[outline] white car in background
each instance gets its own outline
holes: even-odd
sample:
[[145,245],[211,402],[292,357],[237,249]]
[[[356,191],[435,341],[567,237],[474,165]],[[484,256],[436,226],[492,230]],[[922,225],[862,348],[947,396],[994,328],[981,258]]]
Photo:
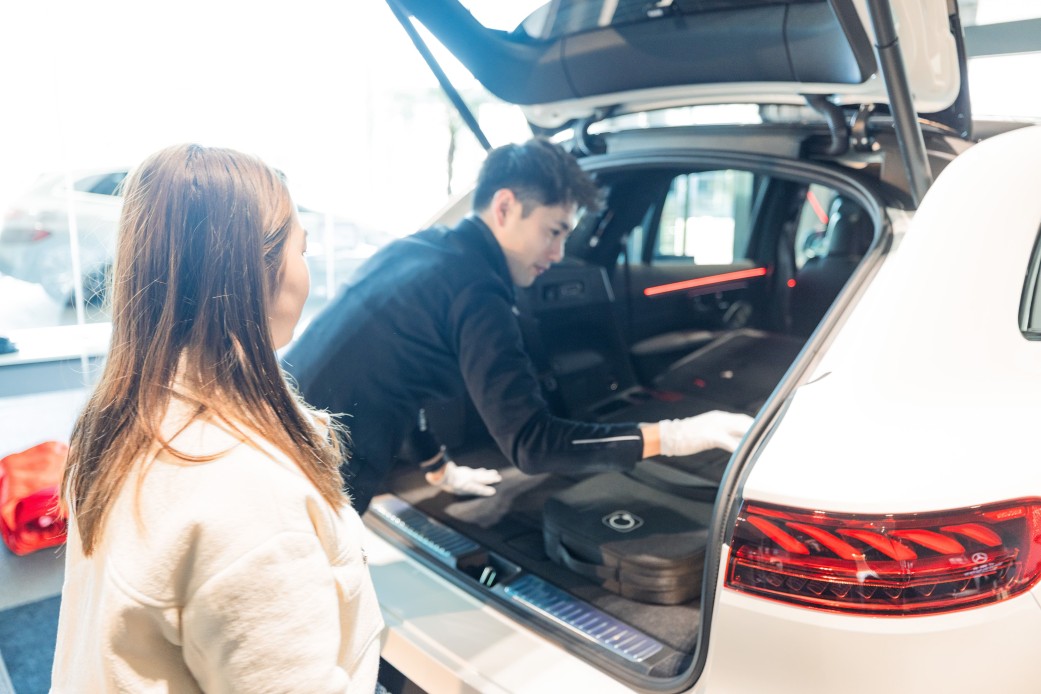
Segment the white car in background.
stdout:
[[[44,175],[7,210],[0,228],[0,272],[16,279],[41,285],[51,297],[64,305],[74,301],[74,271],[70,229],[70,207],[74,210],[79,242],[79,261],[84,300],[89,304],[103,304],[106,277],[115,254],[115,242],[122,202],[119,187],[129,171],[128,167],[77,171],[68,175],[57,173]],[[346,280],[356,267],[391,237],[387,234],[362,227],[340,215],[332,215],[298,206],[300,221],[309,232],[308,262],[312,277],[312,296],[315,300],[326,298],[330,287]],[[332,257],[326,251],[326,227],[331,223]],[[67,184],[71,180],[71,193]]]
[[[118,189],[129,170],[124,168],[73,172],[67,177],[63,172],[44,175],[6,211],[0,231],[0,273],[28,282],[42,285],[50,296],[61,303],[68,303],[73,296],[75,275],[73,269],[69,215],[70,206],[75,212],[84,297],[88,303],[100,302],[106,272],[114,255],[115,237],[121,206]],[[71,192],[67,184],[71,180]]]
[[[1038,692],[1041,686],[1041,473],[1034,435],[1041,413],[1041,128],[971,122],[957,4],[946,0],[630,2],[554,0],[508,34],[483,27],[457,0],[387,0],[416,40],[413,18],[427,27],[495,95],[521,105],[539,132],[561,134],[608,193],[604,211],[583,216],[568,243],[568,257],[517,298],[547,400],[559,415],[607,421],[653,421],[720,407],[754,414],[755,423],[735,453],[643,461],[632,474],[655,494],[698,498],[710,512],[700,592],[682,604],[657,604],[621,596],[584,572],[597,555],[553,562],[546,551],[545,502],[583,482],[565,475],[522,476],[495,448],[464,401],[426,411],[460,464],[500,468],[504,478],[495,497],[461,500],[436,491],[405,463],[365,515],[369,563],[387,624],[382,678],[392,691],[495,692],[612,691],[742,693]],[[758,117],[754,123],[675,126],[677,118],[714,104],[750,104]],[[688,252],[699,216],[714,218],[712,264]],[[730,256],[718,257],[720,217],[729,215]],[[439,219],[450,224],[466,207],[464,200]],[[654,112],[682,106],[656,122]]]

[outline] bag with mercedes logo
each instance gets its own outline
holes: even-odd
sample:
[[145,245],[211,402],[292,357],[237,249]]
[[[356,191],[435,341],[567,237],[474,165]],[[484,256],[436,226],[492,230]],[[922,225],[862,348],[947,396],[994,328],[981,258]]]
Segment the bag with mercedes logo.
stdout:
[[597,583],[607,590],[636,601],[667,605],[689,602],[700,594],[708,531],[713,511],[713,501],[697,501],[652,488],[624,473],[610,472],[590,477],[550,497],[544,506],[543,527],[545,550],[551,560]]

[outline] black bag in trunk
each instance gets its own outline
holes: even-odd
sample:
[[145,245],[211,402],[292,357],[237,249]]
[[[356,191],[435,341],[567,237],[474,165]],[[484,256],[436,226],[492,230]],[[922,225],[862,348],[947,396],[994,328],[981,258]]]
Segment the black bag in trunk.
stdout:
[[594,476],[550,497],[544,506],[543,527],[545,551],[552,560],[597,583],[607,590],[636,601],[668,605],[686,602],[700,595],[708,531],[714,504],[679,497],[647,486],[623,473],[612,472]]

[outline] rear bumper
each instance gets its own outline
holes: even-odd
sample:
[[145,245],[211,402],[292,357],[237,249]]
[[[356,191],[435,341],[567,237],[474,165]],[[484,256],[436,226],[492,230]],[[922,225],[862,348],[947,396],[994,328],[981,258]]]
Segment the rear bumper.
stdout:
[[[1041,609],[1033,592],[994,605],[938,616],[902,618],[852,617],[797,608],[719,588],[707,664],[692,692],[736,692],[877,694],[881,692],[970,691],[1035,692],[1041,679],[1041,660],[1036,657],[1036,645],[1041,639]],[[574,691],[629,692],[634,690],[445,580],[369,530],[364,544],[386,624],[382,656],[405,676],[427,691],[488,692],[523,692]]]
[[873,617],[847,616],[794,607],[721,588],[713,622],[707,673],[711,691],[768,691],[776,694],[841,691],[845,694],[876,694],[884,692],[998,691],[1012,693],[1036,692],[1041,686],[1041,660],[1037,656],[1037,644],[1041,639],[1041,609],[1031,592],[993,605],[942,615],[915,617]]

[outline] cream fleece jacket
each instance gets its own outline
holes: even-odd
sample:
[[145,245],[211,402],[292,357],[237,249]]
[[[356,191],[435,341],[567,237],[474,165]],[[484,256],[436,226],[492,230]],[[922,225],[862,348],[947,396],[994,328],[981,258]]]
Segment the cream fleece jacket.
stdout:
[[[163,452],[126,480],[105,524],[101,540],[90,557],[84,557],[74,517],[70,525],[51,691],[57,694],[91,692],[307,692],[374,692],[376,681],[382,620],[361,544],[363,525],[353,509],[333,510],[293,462],[267,442],[256,438],[245,442],[221,425],[196,419],[171,441],[176,449],[194,455],[223,454],[211,462],[187,463]],[[187,407],[174,403],[163,429],[174,433],[188,417]]]

